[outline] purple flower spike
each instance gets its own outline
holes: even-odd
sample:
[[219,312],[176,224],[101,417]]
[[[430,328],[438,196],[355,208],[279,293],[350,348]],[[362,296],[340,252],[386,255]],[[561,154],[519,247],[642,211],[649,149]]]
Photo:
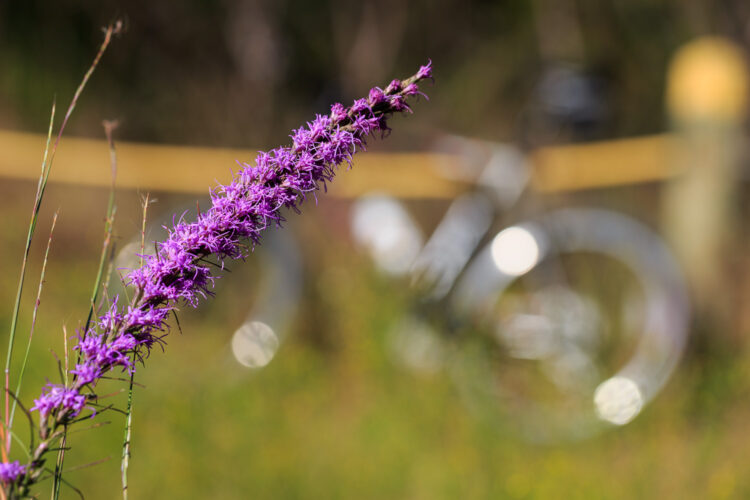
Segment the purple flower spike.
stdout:
[[409,97],[420,94],[418,82],[432,77],[430,62],[413,76],[402,81],[394,80],[384,89],[373,87],[366,97],[354,101],[348,108],[338,103],[333,105],[329,115],[318,115],[304,126],[292,132],[292,145],[259,153],[253,164],[243,163],[230,184],[218,186],[210,192],[212,206],[191,222],[176,217],[165,240],[156,244],[156,255],[142,256],[144,265],[127,273],[126,282],[132,289],[130,303],[122,303],[116,296],[91,327],[79,331],[77,344],[78,360],[71,371],[72,381],[67,385],[47,384],[31,410],[39,412],[41,441],[34,452],[30,469],[15,462],[0,464],[0,480],[7,483],[18,480],[20,484],[30,484],[36,480],[45,454],[61,428],[80,415],[87,403],[96,399],[93,389],[99,380],[112,370],[118,368],[131,374],[135,372],[135,361],[144,361],[155,344],[163,344],[169,315],[183,305],[196,306],[202,299],[212,295],[216,269],[224,269],[227,260],[245,258],[268,226],[280,225],[285,221],[283,209],[299,212],[299,207],[309,192],[314,194],[332,180],[338,167],[343,164],[351,166],[353,155],[365,149],[367,138],[379,132],[382,137],[390,131],[387,121],[392,114],[412,111],[406,102]]

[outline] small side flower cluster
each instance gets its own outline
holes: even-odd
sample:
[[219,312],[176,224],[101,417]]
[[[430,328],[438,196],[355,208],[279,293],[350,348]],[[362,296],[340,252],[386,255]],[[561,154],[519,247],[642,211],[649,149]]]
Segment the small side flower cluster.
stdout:
[[[59,429],[79,416],[88,403],[96,398],[92,388],[109,370],[118,367],[131,374],[135,369],[135,361],[146,357],[154,344],[162,341],[168,315],[180,304],[197,305],[201,299],[210,296],[215,277],[209,264],[224,268],[225,259],[245,258],[250,248],[243,242],[259,243],[262,232],[267,226],[284,222],[281,208],[297,210],[307,193],[313,193],[333,179],[336,167],[345,162],[350,165],[355,151],[364,149],[369,135],[379,132],[384,136],[388,131],[387,118],[394,113],[411,112],[406,99],[421,94],[418,84],[421,80],[433,78],[429,62],[413,76],[404,80],[393,80],[385,89],[373,88],[366,98],[357,99],[348,108],[339,103],[332,105],[330,114],[317,116],[305,126],[293,131],[291,145],[258,154],[254,165],[244,163],[230,184],[220,186],[211,192],[212,206],[192,223],[179,219],[172,227],[166,240],[158,243],[155,256],[144,256],[143,266],[130,272],[126,279],[135,291],[128,306],[119,306],[116,298],[94,327],[79,333],[78,351],[80,360],[71,372],[74,381],[67,386],[48,383],[32,409],[39,412],[41,442],[32,455],[29,469],[41,470],[43,457],[52,439],[59,436]],[[7,463],[0,470],[19,471],[15,477],[28,472]],[[24,484],[30,484],[37,478],[29,471]],[[207,257],[214,257],[218,262],[208,262]]]
[[27,466],[20,465],[19,461],[15,461],[7,463],[0,461],[0,482],[7,484],[13,483],[15,481],[26,472]]
[[60,406],[69,410],[70,417],[73,418],[79,414],[85,405],[86,401],[86,397],[73,388],[68,389],[63,386],[54,384],[47,384],[43,390],[41,397],[35,400],[35,405],[32,410],[39,411],[41,418],[44,419],[54,410]]

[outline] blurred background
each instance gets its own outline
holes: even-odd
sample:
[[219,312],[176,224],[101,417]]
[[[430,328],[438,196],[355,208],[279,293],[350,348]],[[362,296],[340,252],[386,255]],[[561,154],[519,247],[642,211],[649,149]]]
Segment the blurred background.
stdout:
[[[86,315],[98,262],[108,195],[109,162],[101,121],[118,119],[117,267],[130,267],[141,224],[141,198],[150,192],[149,238],[158,238],[173,214],[205,205],[208,186],[229,181],[234,160],[251,161],[253,151],[288,142],[288,133],[336,101],[349,102],[375,86],[411,74],[431,57],[436,81],[408,118],[394,117],[388,141],[374,140],[351,171],[342,171],[328,194],[309,204],[217,285],[217,299],[180,314],[180,328],[173,327],[166,354],[156,350],[135,379],[146,387],[135,391],[130,490],[134,498],[743,498],[750,496],[747,420],[750,416],[748,205],[748,57],[750,53],[750,5],[741,0],[360,1],[187,1],[179,2],[0,2],[0,250],[1,254],[0,323],[8,325],[52,100],[64,109],[101,42],[101,26],[123,18],[127,31],[114,41],[80,100],[60,147],[33,247],[19,330],[27,333],[52,212],[60,211],[22,400],[31,401],[47,377],[55,378],[64,325],[70,335]],[[66,466],[77,469],[67,477],[90,498],[117,498],[124,418],[113,412],[99,417],[111,424],[72,435]],[[116,392],[123,384],[112,380],[100,393]]]

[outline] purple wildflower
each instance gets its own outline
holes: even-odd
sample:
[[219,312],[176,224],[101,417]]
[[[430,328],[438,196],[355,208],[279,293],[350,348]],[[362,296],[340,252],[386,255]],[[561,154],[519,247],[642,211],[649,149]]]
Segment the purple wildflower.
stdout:
[[350,114],[355,117],[370,109],[366,98],[360,98],[362,99],[355,100],[349,111]]
[[397,79],[394,79],[386,88],[385,93],[390,94],[392,94],[401,90],[402,89],[401,85],[402,85],[401,81]]
[[416,75],[416,80],[428,79],[432,79],[432,62],[433,61],[429,60],[427,65],[421,66],[418,71]]
[[19,461],[14,461],[12,462],[0,462],[0,482],[7,484],[15,482],[21,475],[25,474],[27,466],[20,465]]
[[270,225],[280,225],[285,219],[281,212],[284,208],[297,211],[307,193],[314,193],[334,177],[336,168],[343,163],[351,164],[353,155],[359,150],[364,150],[367,138],[377,132],[388,133],[387,118],[392,114],[411,110],[405,101],[409,97],[419,93],[417,82],[432,77],[430,62],[415,75],[403,81],[394,80],[384,89],[374,87],[365,98],[355,100],[349,108],[334,103],[329,115],[319,115],[291,135],[293,145],[259,153],[254,164],[241,163],[242,168],[228,185],[221,185],[211,191],[211,207],[190,223],[180,219],[174,222],[166,239],[157,244],[155,255],[143,256],[144,264],[127,275],[127,282],[135,289],[130,304],[120,305],[116,297],[93,327],[80,334],[76,348],[80,358],[71,372],[75,379],[69,387],[49,383],[31,409],[40,413],[42,443],[36,455],[41,456],[55,430],[80,414],[88,401],[97,397],[85,387],[91,387],[110,370],[119,367],[130,373],[135,371],[134,360],[142,360],[161,339],[157,334],[165,331],[167,316],[183,303],[195,307],[201,299],[211,295],[215,277],[207,259],[211,256],[222,270],[226,260],[245,258],[252,246],[260,241],[262,231]]
[[375,106],[382,103],[386,100],[386,94],[378,87],[374,87],[376,88],[371,89],[369,95],[368,102],[370,106]]
[[336,103],[331,106],[331,120],[335,122],[339,122],[346,119],[347,111],[345,107],[340,103]]
[[48,384],[44,389],[40,397],[34,400],[34,406],[30,409],[33,411],[39,411],[41,417],[44,421],[55,409],[63,409],[67,414],[69,418],[75,418],[80,413],[84,406],[86,401],[86,397],[79,393],[77,389],[73,388],[68,389],[61,385],[53,384]]
[[94,363],[79,363],[74,370],[71,370],[70,373],[74,374],[82,384],[95,383],[101,376],[101,368]]

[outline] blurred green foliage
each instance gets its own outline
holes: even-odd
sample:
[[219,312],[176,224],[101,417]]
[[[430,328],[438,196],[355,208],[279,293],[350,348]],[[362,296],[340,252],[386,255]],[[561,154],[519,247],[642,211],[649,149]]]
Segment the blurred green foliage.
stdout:
[[[392,362],[385,333],[403,312],[403,291],[372,273],[314,207],[308,206],[297,231],[307,239],[306,264],[310,273],[303,312],[274,362],[259,372],[248,372],[233,361],[227,344],[252,295],[253,265],[222,280],[219,300],[181,315],[182,333],[173,327],[166,355],[156,350],[136,380],[147,387],[136,391],[130,483],[133,498],[624,498],[750,498],[750,464],[747,460],[750,378],[746,348],[725,344],[708,325],[694,339],[687,358],[664,391],[632,424],[586,441],[544,446],[532,445],[517,436],[517,423],[471,412],[448,374],[418,377]],[[85,2],[66,0],[54,4],[38,1],[0,3],[0,126],[41,132],[45,127],[53,94],[64,102],[72,94],[99,41],[98,27],[121,15],[130,29],[106,56],[71,123],[71,133],[99,137],[102,118],[121,118],[120,139],[261,148],[284,140],[288,130],[336,99],[350,99],[371,84],[405,74],[431,56],[439,84],[429,91],[434,104],[421,107],[413,132],[395,134],[390,147],[418,149],[435,129],[513,140],[531,111],[535,84],[552,58],[570,62],[605,81],[608,115],[599,133],[612,137],[661,131],[665,64],[677,46],[698,34],[721,33],[747,47],[749,10],[741,0],[710,1],[567,1],[581,44],[556,54],[545,49],[540,30],[558,34],[560,27],[543,16],[556,2],[486,1],[345,2],[341,0],[261,2]],[[62,324],[71,336],[85,314],[101,241],[106,192],[52,185],[42,215],[62,206],[23,399],[27,402],[57,369],[51,350],[62,353]],[[110,461],[68,475],[91,498],[118,498],[123,416],[110,412],[100,417],[111,425],[71,435],[70,468],[111,457]],[[34,185],[2,180],[1,255],[0,324],[7,325]],[[140,212],[136,193],[121,193],[118,223],[119,244],[138,230]],[[648,205],[640,202],[641,193],[626,198],[599,194],[610,205],[648,218]],[[48,224],[41,223],[29,277],[38,276],[41,246]],[[20,332],[28,331],[33,286],[28,287]],[[163,194],[156,210],[169,211],[175,200]],[[108,388],[117,391],[123,385],[113,380]]]
[[[326,220],[326,210],[339,211],[322,203],[320,207],[306,206],[306,213],[289,228],[307,241],[306,266],[309,274],[304,307],[292,332],[271,364],[257,373],[235,363],[229,347],[231,333],[247,312],[259,270],[252,260],[221,280],[218,299],[180,313],[181,332],[173,326],[165,354],[156,349],[136,377],[135,410],[130,481],[132,498],[553,498],[741,498],[750,494],[750,468],[744,457],[750,440],[744,421],[750,413],[747,357],[725,350],[683,364],[665,390],[633,423],[584,441],[535,446],[518,435],[519,421],[471,410],[448,374],[416,375],[393,362],[386,333],[405,310],[405,291],[372,271]],[[72,199],[88,199],[87,208],[64,207],[52,255],[32,357],[34,362],[22,397],[28,401],[46,377],[54,377],[55,361],[49,350],[62,353],[60,324],[66,324],[70,335],[86,311],[101,227],[90,215],[93,207],[105,208],[105,191],[52,185],[48,206]],[[93,421],[111,421],[111,425],[72,434],[66,465],[72,468],[111,457],[110,461],[72,472],[66,476],[90,498],[119,498],[119,457],[124,417],[110,410]],[[31,183],[11,183],[2,193],[11,203],[7,221],[23,220]],[[121,244],[136,231],[137,196],[133,193],[120,194]],[[11,222],[0,234],[2,255],[20,255],[20,239],[10,233],[22,229]],[[12,257],[3,261],[7,278],[0,289],[0,300],[8,304],[12,295]],[[152,216],[167,212],[184,198],[159,196]],[[111,380],[100,387],[100,394],[115,392],[126,384]],[[21,331],[28,329],[29,307],[23,309]],[[104,401],[123,407],[124,394]],[[7,322],[8,308],[3,308],[0,322]],[[63,498],[76,497],[69,489]]]
[[[514,139],[520,121],[528,118],[535,88],[546,67],[558,62],[570,64],[603,82],[608,112],[604,132],[609,137],[649,133],[663,129],[662,101],[666,63],[678,45],[701,34],[722,34],[747,47],[749,9],[743,0],[724,0],[719,4],[705,0],[568,0],[500,1],[418,0],[413,2],[321,0],[315,3],[297,0],[187,1],[175,3],[111,0],[99,2],[30,0],[0,3],[0,127],[45,131],[51,97],[71,95],[99,42],[100,28],[117,17],[125,20],[128,32],[115,43],[88,90],[70,129],[75,134],[102,136],[98,124],[103,117],[122,120],[120,139],[212,145],[263,147],[273,145],[312,113],[324,111],[333,99],[350,100],[374,83],[409,74],[429,57],[433,59],[439,84],[428,92],[436,103],[420,111],[424,124],[433,123],[438,129],[496,139]],[[423,135],[414,133],[394,137],[390,147],[404,147]]]

